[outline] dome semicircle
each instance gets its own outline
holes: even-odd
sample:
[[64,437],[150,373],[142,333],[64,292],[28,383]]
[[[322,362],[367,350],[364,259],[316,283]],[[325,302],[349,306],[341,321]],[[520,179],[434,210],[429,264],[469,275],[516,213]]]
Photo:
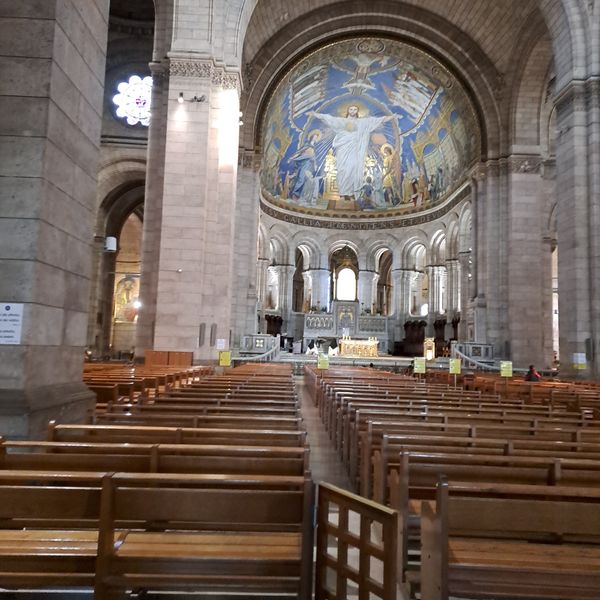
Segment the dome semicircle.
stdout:
[[263,116],[262,137],[261,202],[263,209],[273,216],[308,225],[338,228],[343,222],[352,228],[368,223],[370,228],[409,224],[406,217],[437,218],[444,206],[449,209],[464,188],[470,170],[479,159],[480,133],[475,111],[462,85],[441,63],[420,49],[397,40],[375,37],[362,37],[336,41],[313,52],[293,66],[275,88]]

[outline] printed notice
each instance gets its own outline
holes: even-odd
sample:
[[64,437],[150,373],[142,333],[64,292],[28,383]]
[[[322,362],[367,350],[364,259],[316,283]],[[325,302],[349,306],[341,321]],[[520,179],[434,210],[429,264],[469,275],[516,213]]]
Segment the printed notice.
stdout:
[[425,357],[415,357],[413,360],[414,367],[413,372],[416,374],[425,374],[426,372],[426,361]]
[[573,367],[576,369],[582,370],[586,369],[587,365],[586,354],[584,353],[574,353],[573,356]]
[[226,348],[226,343],[227,343],[226,339],[224,339],[218,338],[216,341],[216,346],[217,350],[225,350]]
[[21,343],[21,338],[23,315],[23,304],[5,303],[0,304],[0,345],[17,345]]
[[230,367],[231,365],[231,351],[219,351],[219,366],[224,367]]
[[329,369],[329,359],[328,355],[321,353],[319,353],[317,361],[317,369],[324,370]]
[[457,375],[461,374],[461,360],[457,358],[451,358],[449,361],[449,373],[452,374]]
[[513,376],[513,365],[512,361],[501,361],[500,364],[500,373],[501,377],[505,377],[509,378]]

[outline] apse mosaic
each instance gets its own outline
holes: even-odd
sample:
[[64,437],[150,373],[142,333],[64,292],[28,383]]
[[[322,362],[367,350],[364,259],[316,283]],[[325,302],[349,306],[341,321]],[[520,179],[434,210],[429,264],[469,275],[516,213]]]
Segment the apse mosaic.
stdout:
[[380,216],[425,210],[443,202],[464,181],[467,170],[477,161],[480,148],[479,130],[473,109],[462,87],[447,69],[421,50],[397,41],[377,38],[362,38],[341,41],[320,49],[304,59],[285,76],[270,99],[263,121],[263,159],[261,175],[263,197],[272,205],[305,213],[330,216],[361,216],[371,212]]

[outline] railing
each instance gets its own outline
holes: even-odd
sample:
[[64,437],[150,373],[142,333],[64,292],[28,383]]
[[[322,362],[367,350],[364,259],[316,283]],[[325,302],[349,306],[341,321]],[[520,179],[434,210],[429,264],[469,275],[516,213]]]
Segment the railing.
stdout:
[[377,598],[383,600],[395,600],[399,597],[397,591],[398,557],[398,515],[396,511],[328,484],[320,484],[318,490],[315,600],[344,599],[349,597],[349,588],[357,588],[357,598]]
[[[451,353],[453,358],[460,358],[463,363],[466,367],[491,372],[500,372],[500,364],[495,361],[494,364],[490,364],[478,361],[473,358],[466,355],[453,347]],[[513,367],[513,373],[525,373],[528,369]]]
[[272,347],[262,354],[251,356],[243,356],[245,357],[238,356],[233,358],[234,362],[267,362],[278,361],[280,354],[280,336],[279,334],[274,338],[274,342]]
[[481,369],[479,370],[494,372],[499,372],[500,368],[499,365],[492,365],[478,361],[473,358],[466,355],[458,350],[454,347],[451,352],[453,358],[460,358],[464,365],[470,368]]

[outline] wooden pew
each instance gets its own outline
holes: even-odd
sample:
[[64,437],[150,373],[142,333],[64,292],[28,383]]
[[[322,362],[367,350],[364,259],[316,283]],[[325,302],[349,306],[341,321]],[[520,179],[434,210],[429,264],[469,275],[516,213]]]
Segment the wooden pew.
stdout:
[[391,471],[400,469],[400,456],[402,452],[448,454],[453,455],[478,453],[499,456],[523,456],[531,458],[542,457],[553,459],[587,459],[600,462],[600,443],[578,442],[555,442],[543,440],[528,439],[510,440],[498,438],[480,438],[437,435],[433,436],[411,435],[384,435],[381,448],[372,451],[371,459],[373,476],[372,497],[375,501],[384,503],[388,502]]
[[273,430],[263,429],[259,430],[228,428],[155,427],[138,425],[134,426],[118,425],[83,425],[57,424],[52,420],[48,427],[48,441],[144,443],[199,444],[210,445],[244,441],[244,446],[304,446],[306,442],[306,430]]
[[367,420],[361,427],[360,416],[357,420],[357,431],[351,439],[349,470],[351,478],[357,481],[364,496],[369,497],[372,478],[371,465],[371,457],[374,451],[381,448],[384,434],[416,434],[435,435],[444,433],[456,436],[481,437],[519,440],[526,439],[572,442],[588,441],[592,442],[598,439],[599,431],[597,427],[572,427],[551,426],[534,422],[529,425],[494,424],[490,423],[474,426],[467,421],[462,423],[410,420],[403,416],[403,421],[395,421],[393,417],[388,421]]
[[303,428],[303,421],[301,417],[271,416],[253,416],[252,412],[240,415],[212,414],[181,414],[168,412],[153,414],[149,412],[134,412],[130,413],[114,412],[110,413],[105,412],[93,415],[92,420],[94,424],[117,424],[134,426],[138,425],[199,428],[199,427],[220,428],[286,430],[298,430]]
[[[147,486],[130,484],[116,476],[104,479],[95,589],[96,597],[100,598],[130,589],[163,590],[175,591],[198,590],[250,592],[292,592],[303,600],[311,598],[312,566],[312,518],[313,496],[312,483],[307,480],[304,491],[279,491],[154,487],[150,478]],[[119,530],[119,521],[137,521],[136,530]],[[162,531],[156,531],[156,523],[161,523]]]
[[[305,477],[197,475],[144,475],[120,473],[110,475],[100,472],[66,472],[0,471],[0,587],[8,589],[27,588],[48,589],[97,586],[97,599],[108,598],[107,585],[125,581],[120,566],[147,565],[145,573],[137,572],[133,577],[146,588],[152,588],[162,576],[159,588],[172,587],[177,590],[191,583],[174,566],[195,571],[194,586],[217,583],[224,591],[236,591],[248,581],[250,588],[267,592],[287,590],[301,591],[298,597],[307,598],[311,580],[313,491],[310,479]],[[255,545],[252,549],[248,546],[235,553],[242,538]],[[165,529],[175,524],[179,530],[173,538]],[[284,578],[269,569],[273,564],[286,573]],[[263,572],[255,581],[252,576],[255,567]],[[261,551],[260,545],[270,541],[275,543]],[[240,570],[247,570],[248,578],[240,577]],[[154,551],[154,561],[149,556],[149,548]],[[117,541],[108,548],[107,539]],[[212,579],[204,578],[210,571]]]
[[600,588],[600,490],[557,488],[542,486],[490,486],[483,498],[481,486],[452,485],[443,479],[438,486],[435,504],[424,503],[422,513],[421,600],[447,600],[452,596],[483,597],[514,600],[527,598],[572,600],[597,599]]
[[28,441],[3,441],[0,445],[0,469],[59,471],[120,471],[158,473],[219,473],[226,474],[303,475],[308,469],[308,447],[274,447],[240,446],[234,441],[229,445],[199,445],[92,443],[75,443]]
[[389,500],[385,491],[383,500],[398,512],[402,580],[412,588],[417,583],[409,566],[409,548],[417,545],[420,537],[419,520],[422,502],[435,498],[435,487],[441,475],[452,480],[475,483],[484,487],[490,484],[516,484],[600,488],[600,460],[560,459],[549,457],[503,456],[485,454],[486,448],[473,448],[471,454],[443,454],[404,452],[400,454],[397,468],[390,468],[388,479]]

